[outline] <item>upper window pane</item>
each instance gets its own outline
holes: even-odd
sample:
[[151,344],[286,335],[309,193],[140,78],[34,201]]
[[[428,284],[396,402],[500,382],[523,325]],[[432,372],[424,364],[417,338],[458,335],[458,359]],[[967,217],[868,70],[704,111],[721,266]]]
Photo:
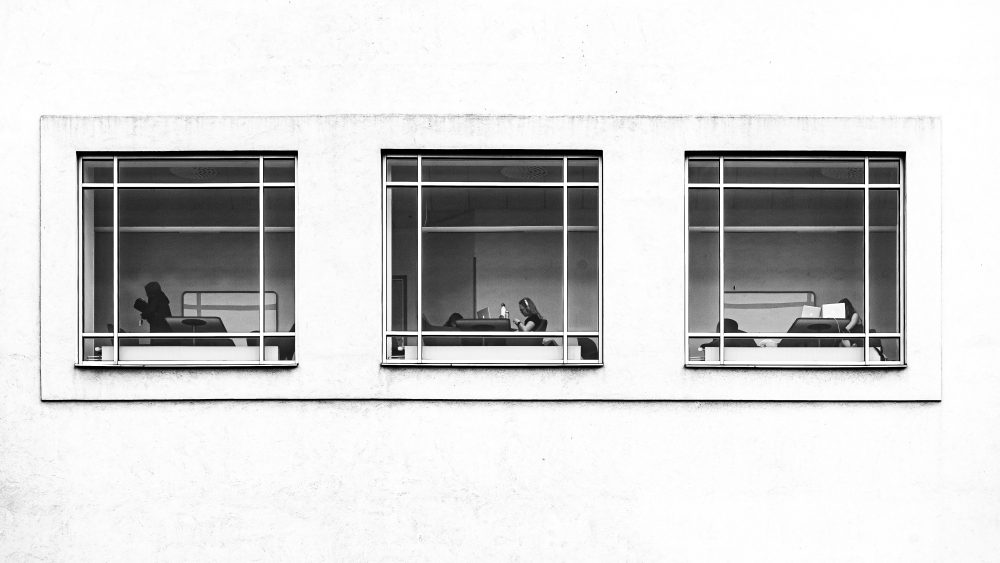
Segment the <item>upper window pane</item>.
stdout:
[[561,183],[563,179],[563,159],[499,159],[423,158],[423,182],[498,182],[545,183],[552,182]]
[[725,159],[724,172],[724,182],[730,184],[864,184],[864,162],[860,160],[800,160],[744,159]]
[[119,183],[255,183],[259,181],[259,159],[194,159],[168,158],[166,159],[119,159]]
[[480,188],[428,187],[423,189],[423,227],[501,226],[513,228],[519,226],[561,226],[563,222],[563,196],[561,188]]
[[688,166],[688,179],[689,183],[719,183],[719,159],[708,160],[700,159],[690,159]]
[[899,184],[899,160],[869,160],[869,183],[874,184]]
[[263,164],[264,182],[295,182],[295,160],[290,159],[265,159]]
[[387,158],[387,174],[386,181],[391,182],[417,182],[417,158]]
[[599,175],[598,159],[569,159],[567,165],[569,182],[597,182]]
[[88,159],[83,161],[83,183],[113,183],[113,160],[96,160]]

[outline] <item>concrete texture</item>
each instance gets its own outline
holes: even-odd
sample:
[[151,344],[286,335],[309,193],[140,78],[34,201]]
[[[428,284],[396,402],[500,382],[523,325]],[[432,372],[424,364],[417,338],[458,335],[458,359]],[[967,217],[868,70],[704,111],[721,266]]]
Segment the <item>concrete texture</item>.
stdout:
[[[0,347],[0,558],[13,561],[368,560],[990,561],[1000,552],[1000,385],[988,362],[998,349],[991,304],[1000,267],[989,244],[998,237],[990,163],[995,159],[1000,50],[988,3],[956,2],[933,7],[852,1],[828,5],[714,2],[452,6],[438,1],[405,8],[393,3],[179,2],[153,9],[118,1],[99,6],[52,1],[4,3],[0,9],[0,168],[8,174],[1,191],[0,301],[8,327]],[[930,115],[942,117],[943,294],[943,401],[926,403],[613,403],[407,402],[41,402],[39,336],[39,117],[43,115],[326,115],[400,113],[559,115]],[[605,212],[646,208],[652,188],[605,199]],[[349,378],[357,357],[318,356],[331,378]],[[635,135],[636,121],[621,120],[618,135]],[[134,151],[128,136],[101,141]],[[393,126],[390,118],[371,117],[369,127]],[[330,248],[361,261],[365,251]],[[456,137],[464,130],[443,128],[440,135]],[[689,149],[718,150],[718,141]]]

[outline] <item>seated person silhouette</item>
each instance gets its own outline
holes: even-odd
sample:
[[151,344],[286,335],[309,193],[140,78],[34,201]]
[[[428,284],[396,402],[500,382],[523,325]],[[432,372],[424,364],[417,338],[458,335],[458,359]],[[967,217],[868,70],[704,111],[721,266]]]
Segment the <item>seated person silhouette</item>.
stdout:
[[[757,345],[754,339],[750,338],[741,338],[725,337],[725,345],[728,347],[756,347]],[[724,318],[724,333],[745,333],[745,331],[739,329],[738,321],[728,318]],[[719,347],[719,339],[717,338],[704,345],[701,348],[712,347]],[[718,322],[716,325],[716,331],[720,330]]]

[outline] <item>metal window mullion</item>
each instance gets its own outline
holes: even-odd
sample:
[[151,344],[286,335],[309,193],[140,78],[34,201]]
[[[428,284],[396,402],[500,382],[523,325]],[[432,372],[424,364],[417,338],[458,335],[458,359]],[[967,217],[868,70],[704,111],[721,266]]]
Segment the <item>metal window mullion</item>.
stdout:
[[77,248],[77,261],[78,265],[77,278],[78,311],[77,320],[78,325],[77,350],[78,363],[84,360],[82,333],[84,332],[84,323],[83,318],[85,314],[84,283],[83,284],[84,272],[83,254],[85,233],[83,231],[83,221],[82,217],[84,204],[83,201],[83,177],[82,173],[83,165],[83,159],[78,157],[77,221],[77,227],[78,241]]
[[422,197],[423,182],[422,173],[422,155],[417,155],[417,178],[416,191],[417,207],[416,212],[417,218],[416,225],[417,261],[416,265],[417,269],[417,309],[416,313],[417,329],[417,362],[423,362],[423,316],[422,309],[423,293],[422,289],[423,279],[422,254],[422,234],[423,220]]
[[392,358],[392,351],[388,333],[391,328],[390,318],[394,303],[390,303],[391,295],[390,253],[391,223],[388,206],[387,167],[388,158],[384,154],[381,161],[382,167],[381,175],[382,181],[381,189],[382,231],[382,284],[381,295],[383,306],[382,324],[381,355],[383,361],[387,360]]
[[113,293],[114,297],[113,304],[113,355],[112,360],[115,366],[119,364],[119,335],[120,331],[119,314],[120,287],[119,278],[120,273],[119,262],[120,257],[119,246],[119,229],[120,225],[119,216],[118,158],[114,156],[112,160],[113,166],[113,215],[112,219],[113,223]]
[[690,345],[691,336],[690,315],[690,290],[691,286],[690,279],[690,229],[690,192],[692,188],[689,180],[690,158],[686,157],[684,163],[684,207],[683,211],[684,219],[684,275],[683,279],[684,287],[684,300],[683,319],[685,336],[683,346],[685,364],[691,360]]
[[259,246],[258,251],[258,283],[259,281],[258,294],[259,299],[258,308],[259,335],[258,361],[263,362],[265,357],[264,352],[265,348],[265,344],[263,335],[265,331],[264,323],[265,313],[264,292],[265,292],[264,281],[264,262],[265,258],[264,251],[264,187],[263,183],[264,169],[264,159],[261,155],[258,159],[259,170],[258,183],[258,213],[259,217],[258,228],[258,240]]
[[[864,162],[864,220],[863,241],[864,255],[863,259],[864,277],[864,301],[863,305],[864,317],[863,315],[864,322],[870,322],[870,219],[869,158],[865,157]],[[863,344],[863,357],[866,365],[870,364],[868,357],[869,342],[868,327],[863,325],[863,331],[864,335]]]
[[724,204],[725,182],[724,173],[725,157],[720,157],[719,162],[720,183],[719,188],[719,259],[719,280],[718,289],[719,293],[718,306],[719,359],[720,363],[725,363],[725,339],[723,335],[725,331],[724,318],[724,297],[725,275],[724,264],[725,238],[724,234],[725,228],[725,217]]
[[606,343],[603,340],[603,233],[603,152],[601,157],[597,159],[598,167],[598,278],[598,299],[599,309],[597,333],[598,331],[598,362],[603,362],[603,351]]
[[562,344],[563,362],[568,361],[568,289],[568,186],[567,182],[568,176],[568,158],[563,157],[563,164],[562,193],[563,197],[562,250],[562,300],[563,309],[562,313],[563,319]]
[[905,225],[904,200],[905,171],[904,162],[900,158],[899,165],[900,172],[896,206],[897,216],[897,233],[896,240],[897,264],[896,287],[895,291],[897,311],[897,325],[895,329],[901,336],[898,346],[899,350],[899,362],[906,363],[906,341],[902,336],[905,332],[905,280],[906,276],[905,253]]

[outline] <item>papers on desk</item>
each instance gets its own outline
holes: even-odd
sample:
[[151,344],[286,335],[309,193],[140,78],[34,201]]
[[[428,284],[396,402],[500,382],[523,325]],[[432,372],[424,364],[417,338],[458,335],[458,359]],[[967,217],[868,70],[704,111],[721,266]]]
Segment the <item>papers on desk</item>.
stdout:
[[846,305],[843,303],[839,303],[824,304],[820,307],[806,305],[802,307],[800,318],[830,318],[841,319],[846,318]]

